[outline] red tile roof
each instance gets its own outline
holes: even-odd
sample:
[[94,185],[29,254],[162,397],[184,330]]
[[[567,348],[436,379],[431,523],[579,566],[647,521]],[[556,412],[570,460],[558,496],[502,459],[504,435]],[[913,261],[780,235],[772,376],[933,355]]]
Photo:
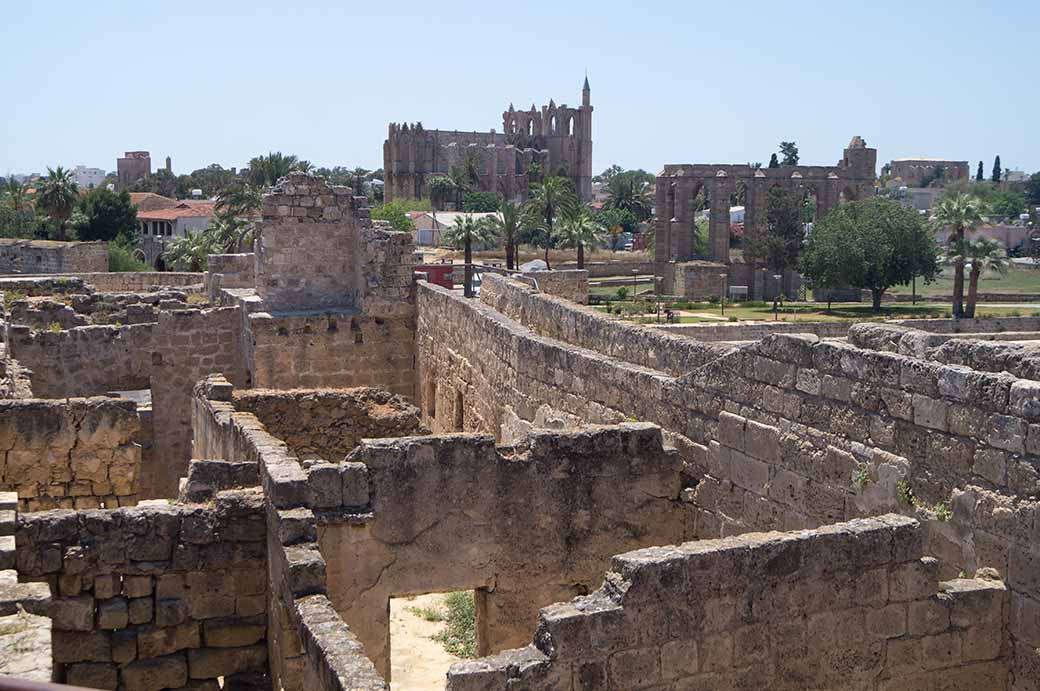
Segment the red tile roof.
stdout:
[[130,195],[132,203],[138,207],[139,212],[145,212],[175,207],[179,202],[175,199],[166,197],[150,192],[131,192]]
[[142,212],[138,213],[137,218],[143,220],[162,220],[171,221],[183,217],[203,217],[208,218],[214,216],[215,202],[186,201],[177,202],[174,207]]

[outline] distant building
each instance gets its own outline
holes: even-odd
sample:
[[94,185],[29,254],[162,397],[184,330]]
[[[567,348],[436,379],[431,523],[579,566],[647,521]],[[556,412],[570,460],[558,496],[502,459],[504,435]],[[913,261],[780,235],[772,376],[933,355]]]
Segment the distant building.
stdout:
[[923,158],[905,158],[893,159],[890,163],[890,174],[893,179],[908,187],[920,187],[941,175],[941,179],[948,182],[968,178],[970,173],[969,163],[965,161],[955,161],[943,159],[921,157]]
[[201,230],[209,227],[214,211],[215,203],[208,201],[186,200],[177,200],[150,193],[131,193],[132,200],[138,207],[138,244],[140,258],[158,269],[164,268],[160,260],[161,256],[173,242],[186,236],[187,232]]
[[125,153],[124,157],[117,159],[117,177],[116,190],[120,191],[134,184],[139,180],[148,178],[151,174],[151,160],[149,151],[130,151]]
[[470,217],[479,220],[500,215],[496,212],[481,212],[477,213],[451,212],[414,211],[407,214],[416,226],[414,233],[414,241],[417,246],[439,246],[443,244],[442,239],[442,233],[455,224],[456,220],[461,217]]
[[104,170],[99,168],[89,168],[82,165],[77,165],[72,171],[72,175],[73,179],[78,186],[85,189],[99,187],[103,184],[106,174]]
[[1019,170],[1005,170],[1005,182],[1018,183],[1027,182],[1030,176],[1025,171]]

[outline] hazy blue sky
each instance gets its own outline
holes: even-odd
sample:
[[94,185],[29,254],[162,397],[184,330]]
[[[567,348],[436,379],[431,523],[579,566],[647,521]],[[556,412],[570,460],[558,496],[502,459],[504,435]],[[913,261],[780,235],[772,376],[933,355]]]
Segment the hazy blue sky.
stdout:
[[255,154],[272,149],[295,153],[319,165],[380,166],[387,122],[421,120],[427,128],[501,130],[501,113],[512,100],[518,108],[549,101],[578,105],[585,68],[593,90],[595,170],[613,163],[656,171],[665,163],[767,161],[781,139],[796,139],[806,164],[833,164],[853,134],[879,149],[879,163],[897,157],[925,155],[984,161],[987,174],[998,152],[1006,167],[1040,170],[1040,93],[1035,80],[1040,40],[1040,4],[1037,0],[855,3],[707,2],[689,1],[565,3],[558,2],[264,1],[174,1],[10,2],[0,22],[0,173],[41,171],[48,165],[81,163],[111,170],[123,150],[150,149],[156,166],[169,154],[178,173],[213,163],[240,166]]

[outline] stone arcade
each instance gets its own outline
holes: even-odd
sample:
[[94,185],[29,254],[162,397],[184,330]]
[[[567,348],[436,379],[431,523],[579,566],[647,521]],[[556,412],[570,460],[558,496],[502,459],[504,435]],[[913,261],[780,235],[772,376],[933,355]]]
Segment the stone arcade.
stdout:
[[257,254],[213,257],[210,274],[3,278],[5,329],[0,392],[0,625],[0,671],[110,689],[205,688],[360,689],[389,689],[388,601],[391,597],[464,589],[476,591],[478,659],[455,664],[444,682],[449,689],[1036,689],[1040,683],[1040,320],[1034,318],[843,325],[715,325],[669,329],[628,324],[511,278],[488,275],[477,300],[414,278],[410,237],[371,222],[362,200],[313,176],[293,173],[266,196]]

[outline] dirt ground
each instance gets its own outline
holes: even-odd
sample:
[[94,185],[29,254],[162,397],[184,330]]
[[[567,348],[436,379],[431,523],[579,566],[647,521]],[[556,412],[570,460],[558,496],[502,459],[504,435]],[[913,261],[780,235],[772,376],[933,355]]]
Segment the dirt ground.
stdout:
[[460,659],[445,651],[441,643],[431,638],[444,629],[446,623],[427,621],[409,610],[415,608],[425,608],[445,611],[443,594],[430,594],[411,598],[396,598],[391,600],[390,623],[391,655],[391,690],[396,691],[439,690],[444,689],[448,667]]

